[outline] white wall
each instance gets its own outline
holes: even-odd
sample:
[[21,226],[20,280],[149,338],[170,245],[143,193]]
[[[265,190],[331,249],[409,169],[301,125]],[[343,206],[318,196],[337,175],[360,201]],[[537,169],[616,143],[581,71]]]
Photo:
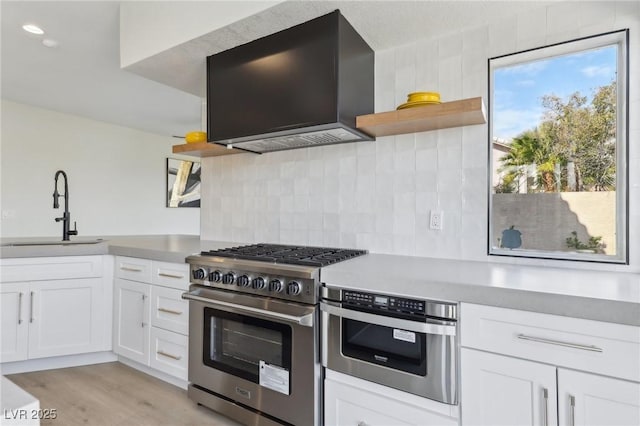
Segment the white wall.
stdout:
[[[203,238],[251,242],[276,242],[366,248],[373,252],[473,260],[640,271],[640,121],[630,121],[630,238],[631,268],[580,263],[487,257],[486,253],[487,239],[487,125],[482,125],[382,138],[375,142],[303,149],[257,156],[246,154],[204,159],[203,164],[203,201],[201,234]],[[543,6],[523,14],[502,19],[485,26],[463,29],[441,39],[419,39],[414,43],[391,50],[376,52],[376,111],[387,111],[406,101],[407,93],[419,90],[439,90],[444,101],[479,96],[487,98],[487,58],[622,28],[630,28],[630,118],[640,115],[639,57],[640,9],[640,2],[566,2]],[[444,210],[444,230],[428,230],[428,221],[430,209]]]
[[[1,157],[1,208],[4,213],[13,213],[14,217],[3,218],[1,224],[1,237],[59,236],[63,225],[54,221],[64,211],[64,201],[60,199],[60,210],[53,209],[54,174],[59,169],[65,170],[69,178],[70,212],[77,224],[80,236],[161,234],[199,234],[199,208],[178,208],[170,209],[165,207],[165,179],[166,157],[171,156],[171,145],[175,143],[175,139],[4,100],[2,104]],[[59,192],[64,193],[63,180],[59,180]]]
[[[202,238],[244,242],[276,242],[365,248],[373,252],[433,257],[564,266],[563,262],[487,257],[487,124],[384,138],[374,142],[294,150],[257,156],[246,154],[204,159],[203,166]],[[444,101],[478,96],[487,97],[487,58],[622,28],[631,28],[630,118],[640,115],[640,67],[639,60],[640,2],[558,3],[494,22],[486,26],[465,29],[438,40],[423,39],[402,47],[376,53],[376,111],[387,111],[406,101],[407,93],[418,90],[438,90]],[[640,121],[630,121],[630,238],[631,268],[580,263],[571,266],[590,268],[640,270]],[[430,209],[444,210],[444,230],[428,230],[428,221]]]

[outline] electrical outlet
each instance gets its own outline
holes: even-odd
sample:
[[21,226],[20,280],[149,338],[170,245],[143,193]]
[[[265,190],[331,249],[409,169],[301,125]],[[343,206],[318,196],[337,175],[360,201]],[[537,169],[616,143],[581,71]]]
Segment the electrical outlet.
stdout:
[[430,217],[429,228],[433,230],[442,230],[443,228],[443,212],[438,210],[431,210],[430,213]]

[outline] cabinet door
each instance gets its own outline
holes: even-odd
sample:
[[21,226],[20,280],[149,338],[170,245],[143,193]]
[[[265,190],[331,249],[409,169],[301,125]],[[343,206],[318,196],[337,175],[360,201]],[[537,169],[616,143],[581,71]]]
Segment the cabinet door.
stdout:
[[592,374],[562,369],[558,369],[558,401],[560,425],[575,426],[635,426],[640,425],[640,383],[610,378]]
[[467,426],[475,425],[482,426],[526,426],[551,426],[557,424],[556,395],[556,368],[551,366],[524,360],[463,348],[461,352],[461,424]]
[[75,279],[35,282],[31,284],[31,291],[29,295],[30,314],[29,333],[29,358],[35,358],[66,355],[98,351],[102,348],[103,342],[104,316],[101,303],[102,287],[102,280],[98,278]]
[[149,341],[150,337],[149,308],[150,285],[142,283],[120,279],[115,280],[114,311],[114,352],[138,362],[149,365]]
[[27,359],[28,335],[28,329],[29,321],[27,307],[27,302],[29,295],[29,283],[5,283],[0,285],[0,340],[0,362],[9,362]]

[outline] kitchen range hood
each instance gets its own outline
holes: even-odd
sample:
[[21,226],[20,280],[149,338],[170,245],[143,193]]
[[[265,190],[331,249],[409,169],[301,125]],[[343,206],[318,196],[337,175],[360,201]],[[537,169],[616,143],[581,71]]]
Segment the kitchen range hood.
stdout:
[[237,47],[207,57],[207,115],[208,141],[259,153],[339,143],[374,140],[373,138],[355,128],[355,116],[372,113],[374,108],[374,52],[337,10],[331,13]]

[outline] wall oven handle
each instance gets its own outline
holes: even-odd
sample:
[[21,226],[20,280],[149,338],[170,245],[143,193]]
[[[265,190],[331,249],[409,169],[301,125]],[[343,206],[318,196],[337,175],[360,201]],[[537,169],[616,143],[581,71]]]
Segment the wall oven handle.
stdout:
[[233,303],[202,297],[188,292],[182,294],[182,299],[197,301],[214,306],[218,306],[226,308],[232,308],[232,310],[241,313],[246,313],[257,314],[267,318],[282,320],[287,322],[309,327],[313,327],[314,319],[313,312],[302,316],[296,316],[262,309],[253,307],[240,305]]
[[328,303],[321,303],[320,307],[323,312],[345,318],[368,323],[415,332],[439,335],[456,335],[456,325],[445,321],[421,322],[407,320],[347,309],[327,304]]

